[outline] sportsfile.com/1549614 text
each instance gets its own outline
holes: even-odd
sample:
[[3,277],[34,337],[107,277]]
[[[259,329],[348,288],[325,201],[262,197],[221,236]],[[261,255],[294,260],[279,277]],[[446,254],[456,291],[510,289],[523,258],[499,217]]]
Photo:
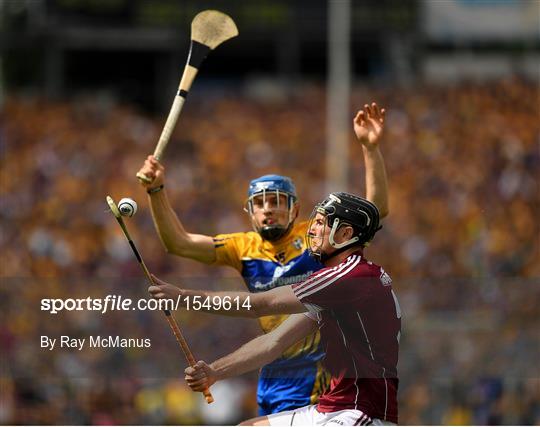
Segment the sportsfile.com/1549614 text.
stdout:
[[69,298],[65,299],[55,298],[45,298],[41,299],[41,311],[46,311],[53,315],[63,311],[97,311],[103,314],[109,311],[152,310],[176,310],[180,308],[197,311],[230,310],[251,309],[250,296],[243,298],[237,296],[233,298],[229,296],[208,296],[204,297],[200,296],[186,296],[180,295],[175,299],[147,299],[141,298],[134,301],[132,299],[123,297],[120,295],[108,295],[104,298]]

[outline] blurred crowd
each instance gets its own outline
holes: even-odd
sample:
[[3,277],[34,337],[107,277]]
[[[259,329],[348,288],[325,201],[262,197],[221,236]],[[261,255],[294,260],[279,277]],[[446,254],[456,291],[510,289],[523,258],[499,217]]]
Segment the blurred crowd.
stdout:
[[[146,284],[125,240],[106,205],[105,196],[132,197],[139,203],[139,212],[127,224],[150,270],[163,277],[198,287],[242,288],[232,269],[209,267],[166,254],[153,228],[144,190],[134,176],[159,137],[164,119],[113,102],[108,96],[95,95],[57,103],[34,97],[7,96],[0,117],[0,247],[1,251],[0,338],[0,423],[127,424],[232,424],[255,414],[256,375],[240,377],[215,387],[216,403],[207,407],[200,396],[190,393],[182,380],[183,357],[159,312],[98,313],[86,312],[52,315],[39,311],[40,298],[99,297],[114,293],[144,298]],[[516,79],[487,83],[461,83],[453,86],[357,87],[352,94],[350,141],[350,191],[364,194],[364,170],[361,148],[352,135],[353,111],[374,100],[388,110],[382,149],[390,185],[390,213],[367,255],[391,274],[404,314],[400,366],[400,423],[410,424],[540,424],[540,323],[539,188],[540,154],[540,116],[537,83]],[[207,234],[249,230],[251,224],[242,209],[249,179],[268,173],[280,173],[294,178],[302,202],[301,215],[306,218],[315,202],[325,196],[325,100],[323,87],[307,86],[296,95],[269,100],[253,99],[246,95],[192,98],[183,113],[165,154],[166,190],[187,230]],[[212,360],[259,333],[256,322],[244,320],[219,321],[205,314],[177,313],[197,356]],[[153,337],[151,349],[75,351],[40,350],[39,336],[105,334]]]

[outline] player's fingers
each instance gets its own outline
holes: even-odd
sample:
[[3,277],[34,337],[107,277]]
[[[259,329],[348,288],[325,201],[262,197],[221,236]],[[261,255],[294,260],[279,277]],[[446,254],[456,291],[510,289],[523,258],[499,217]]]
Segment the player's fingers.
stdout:
[[359,119],[357,123],[361,126],[365,126],[367,118],[366,113],[364,111],[360,111],[359,114]]
[[205,391],[203,390],[207,389],[207,384],[206,382],[204,383],[195,385],[193,389],[194,390],[200,392]]
[[149,161],[153,168],[158,171],[164,171],[164,167],[154,156],[150,156],[149,159]]
[[371,109],[373,113],[374,118],[379,119],[380,119],[380,110],[378,106],[374,101],[371,105]]
[[189,385],[188,385],[193,392],[195,392],[199,391],[196,387]]
[[370,106],[367,104],[365,104],[364,107],[364,113],[368,116],[372,115],[371,114]]
[[160,292],[161,290],[158,286],[152,285],[148,287],[148,292],[153,295]]
[[203,368],[205,364],[203,361],[198,361],[195,365],[186,367],[184,371],[185,374],[193,377],[194,376],[198,374],[196,373],[203,372],[204,372]]
[[190,376],[186,376],[185,378],[188,385],[204,383],[207,382],[207,377],[203,375],[203,376],[196,377]]
[[381,123],[385,123],[384,122],[386,111],[383,107],[381,110]]
[[186,382],[189,387],[192,387],[194,384],[195,380],[191,379],[193,378],[186,377]]
[[151,272],[151,276],[153,281],[156,286],[163,286],[168,284],[157,277],[153,274]]
[[149,171],[154,169],[152,164],[148,159],[146,160],[145,160],[141,169],[148,170],[150,170]]
[[205,381],[201,381],[203,382],[192,383],[194,384],[188,384],[191,389],[195,391],[202,391],[206,389],[207,387],[207,382]]
[[149,162],[150,161],[145,161],[145,163],[141,171],[145,172],[148,176],[151,175],[154,177],[160,172],[163,172],[163,168],[155,165]]
[[145,167],[150,170],[154,170],[158,167],[157,166],[151,159],[146,159],[144,162],[144,167]]
[[201,379],[206,378],[206,373],[201,369],[196,367],[192,373],[190,374],[186,374],[185,379],[186,377],[186,381],[196,381]]
[[185,376],[185,380],[188,382],[193,382],[199,380],[204,377],[204,373],[200,374],[202,373],[196,371],[188,375],[187,373]]
[[197,375],[195,376],[191,375],[187,375],[186,374],[185,379],[188,385],[200,384],[205,383],[208,381],[208,377],[207,379],[206,375]]
[[190,376],[185,376],[185,380],[188,385],[191,386],[194,382],[198,381],[197,380]]
[[167,295],[158,288],[157,287],[158,291],[154,290],[150,291],[150,288],[149,291],[151,295],[154,299],[163,299],[167,298]]
[[155,171],[151,168],[146,165],[141,168],[140,172],[146,176],[148,178],[153,180],[155,177]]

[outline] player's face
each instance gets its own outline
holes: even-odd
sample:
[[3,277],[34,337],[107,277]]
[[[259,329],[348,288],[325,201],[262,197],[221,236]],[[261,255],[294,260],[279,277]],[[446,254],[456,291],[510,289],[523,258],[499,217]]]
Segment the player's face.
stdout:
[[312,251],[316,252],[321,250],[324,251],[329,244],[328,243],[329,227],[326,226],[327,219],[326,216],[320,213],[316,213],[315,217],[313,219],[310,224],[309,233],[309,242]]
[[252,198],[253,214],[253,218],[258,227],[262,227],[266,225],[279,225],[287,227],[289,223],[289,216],[287,195],[281,194],[279,196],[274,192],[268,192],[264,195],[257,195]]

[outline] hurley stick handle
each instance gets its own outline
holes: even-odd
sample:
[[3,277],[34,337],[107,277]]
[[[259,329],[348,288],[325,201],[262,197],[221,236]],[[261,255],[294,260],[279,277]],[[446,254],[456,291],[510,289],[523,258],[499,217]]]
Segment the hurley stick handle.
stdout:
[[[169,310],[164,310],[165,314],[171,328],[175,336],[183,351],[187,361],[190,366],[193,366],[197,363],[176,321]],[[215,400],[207,387],[203,392],[205,399],[208,404],[212,403]]]
[[[179,116],[181,112],[190,88],[197,74],[198,69],[188,64],[184,67],[184,71],[179,86],[178,91],[174,99],[172,106],[170,110],[165,124],[154,152],[154,156],[158,160],[160,160],[174,130]],[[152,179],[141,173],[137,173],[137,178],[146,183],[151,183]]]
[[178,118],[181,112],[190,88],[197,74],[198,69],[191,66],[187,65],[184,70],[182,78],[179,87],[160,137],[153,156],[160,160],[174,130]]

